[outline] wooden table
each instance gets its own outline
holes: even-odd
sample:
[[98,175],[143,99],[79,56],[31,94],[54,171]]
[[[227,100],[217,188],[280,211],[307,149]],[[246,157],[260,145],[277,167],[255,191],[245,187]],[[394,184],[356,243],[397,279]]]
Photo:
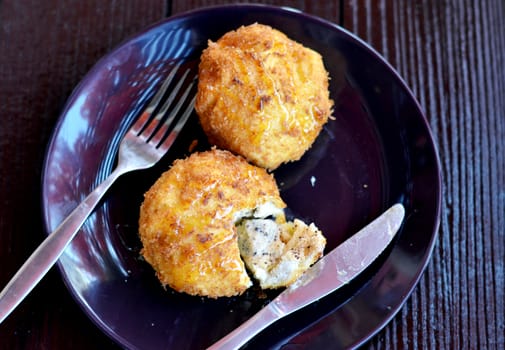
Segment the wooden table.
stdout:
[[[377,0],[301,1],[262,1],[270,4],[291,6],[340,24],[372,45],[397,69],[411,87],[425,110],[440,153],[443,181],[443,196],[441,224],[432,259],[418,286],[401,311],[385,328],[368,343],[368,348],[505,349],[505,234],[505,3],[500,0],[471,1],[467,0],[426,1]],[[202,6],[227,3],[219,0],[185,1],[130,0],[118,1],[0,0],[0,286],[4,286],[44,237],[40,203],[40,180],[44,151],[55,123],[71,91],[95,62],[123,40],[151,23],[177,13]],[[0,349],[105,349],[118,348],[83,313],[67,292],[57,271],[53,269],[21,305],[0,327]]]

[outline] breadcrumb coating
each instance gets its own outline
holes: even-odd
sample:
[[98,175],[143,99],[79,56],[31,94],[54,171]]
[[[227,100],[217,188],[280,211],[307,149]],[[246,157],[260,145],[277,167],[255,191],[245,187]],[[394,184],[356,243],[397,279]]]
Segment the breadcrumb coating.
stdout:
[[241,157],[233,155],[227,151],[213,149],[207,152],[195,153],[183,160],[177,160],[169,170],[163,174],[147,192],[140,210],[139,233],[143,246],[142,255],[153,267],[162,285],[167,285],[177,291],[195,295],[206,296],[214,298],[241,294],[252,284],[240,255],[237,235],[236,222],[246,215],[255,215],[255,211],[261,215],[261,208],[269,207],[278,208],[276,214],[282,219],[285,205],[280,196],[274,178],[263,169],[250,164]]
[[201,56],[197,97],[195,107],[200,119],[201,124],[210,142],[220,148],[226,149],[243,156],[251,162],[266,169],[273,170],[283,163],[298,160],[311,146],[332,113],[333,102],[329,97],[328,73],[325,69],[322,58],[318,53],[288,38],[285,34],[266,25],[252,24],[227,33],[216,42],[210,41]]

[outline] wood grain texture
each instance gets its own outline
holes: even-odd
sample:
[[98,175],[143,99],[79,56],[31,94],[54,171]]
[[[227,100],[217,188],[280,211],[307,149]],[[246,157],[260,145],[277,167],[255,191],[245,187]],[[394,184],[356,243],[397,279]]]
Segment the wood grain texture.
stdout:
[[[45,148],[57,118],[66,100],[81,78],[99,58],[127,37],[149,24],[166,16],[167,6],[165,1],[69,1],[59,0],[37,1],[0,1],[0,121],[0,241],[0,285],[4,286],[44,237],[40,204],[40,178]],[[81,311],[66,290],[57,271],[53,269],[22,305],[0,327],[0,349],[81,349],[114,347],[113,342],[100,332]]]
[[[278,1],[268,0],[260,3],[293,7],[341,24],[373,46],[395,67],[411,88],[425,110],[440,153],[443,181],[443,208],[439,235],[432,259],[414,292],[398,315],[364,347],[372,349],[505,349],[505,343],[505,62],[505,3],[501,0],[487,0],[476,2],[468,0],[402,0]],[[0,4],[0,166],[0,286],[5,284],[44,237],[39,200],[41,171],[45,148],[57,118],[73,88],[98,59],[127,37],[149,24],[169,15],[198,7],[237,2],[220,0],[125,1],[3,0]],[[0,325],[0,349],[113,349],[118,347],[97,329],[77,306],[62,283],[60,275],[53,269],[16,312]]]
[[[333,22],[340,23],[341,13],[340,1],[321,1],[299,0],[287,0],[281,1],[277,0],[260,0],[260,1],[253,2],[257,4],[283,6],[294,8],[329,20]],[[197,8],[211,6],[230,4],[247,3],[251,3],[251,1],[207,0],[190,0],[186,1],[172,1],[172,13],[174,14],[191,10]]]
[[504,261],[505,199],[504,165],[505,115],[503,85],[505,81],[505,74],[503,66],[505,29],[503,25],[504,6],[502,1],[385,1],[345,1],[344,14],[344,26],[364,39],[388,59],[410,86],[425,110],[439,149],[443,175],[443,208],[439,238],[430,264],[420,283],[402,311],[370,344],[370,348],[387,349],[394,348],[501,349],[505,347]]

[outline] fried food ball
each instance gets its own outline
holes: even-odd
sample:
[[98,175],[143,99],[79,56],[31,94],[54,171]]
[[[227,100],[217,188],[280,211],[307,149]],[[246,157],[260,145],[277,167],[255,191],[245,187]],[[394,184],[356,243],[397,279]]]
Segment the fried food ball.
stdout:
[[247,163],[243,158],[233,155],[229,152],[214,149],[207,152],[195,153],[184,160],[177,160],[170,169],[161,176],[145,195],[145,199],[140,209],[139,232],[143,246],[142,255],[153,267],[161,283],[169,286],[175,290],[193,295],[216,297],[242,294],[252,283],[241,260],[235,223],[243,216],[251,216],[256,211],[260,216],[263,208],[273,207],[280,216],[285,205],[280,196],[274,178],[263,169]]
[[252,285],[248,269],[259,282],[262,288],[276,288],[290,284],[306,269],[322,255],[325,239],[313,224],[309,226],[298,220],[287,222],[283,210],[286,206],[281,198],[273,176],[267,173],[265,169],[249,164],[246,160],[227,151],[213,149],[207,152],[195,153],[183,160],[177,160],[169,170],[163,174],[147,192],[140,209],[139,232],[143,247],[141,254],[153,267],[162,285],[167,285],[177,291],[200,296],[217,297],[239,295]]
[[328,84],[328,76],[321,57],[318,53],[290,39],[284,34],[266,25],[252,24],[227,33],[216,42],[209,41],[208,46],[202,53],[199,68],[199,80],[195,108],[199,116],[201,125],[209,140],[213,144],[241,155],[256,165],[272,170],[286,162],[298,160],[311,146],[331,114],[333,102],[329,97]]

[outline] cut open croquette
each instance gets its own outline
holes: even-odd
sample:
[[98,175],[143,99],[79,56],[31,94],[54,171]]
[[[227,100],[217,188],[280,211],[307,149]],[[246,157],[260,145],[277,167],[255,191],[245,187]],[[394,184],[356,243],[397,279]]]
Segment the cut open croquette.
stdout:
[[[321,256],[324,248],[325,240],[321,233],[313,224],[307,225],[297,219],[292,223],[286,222],[283,210],[285,206],[273,177],[262,168],[249,164],[246,160],[227,151],[213,149],[207,152],[195,153],[183,160],[177,160],[169,170],[165,172],[147,192],[140,210],[139,233],[143,246],[142,255],[153,267],[160,282],[180,292],[214,298],[224,296],[239,295],[252,285],[248,270],[263,288],[276,288],[290,284]],[[268,255],[270,259],[257,258]]]

